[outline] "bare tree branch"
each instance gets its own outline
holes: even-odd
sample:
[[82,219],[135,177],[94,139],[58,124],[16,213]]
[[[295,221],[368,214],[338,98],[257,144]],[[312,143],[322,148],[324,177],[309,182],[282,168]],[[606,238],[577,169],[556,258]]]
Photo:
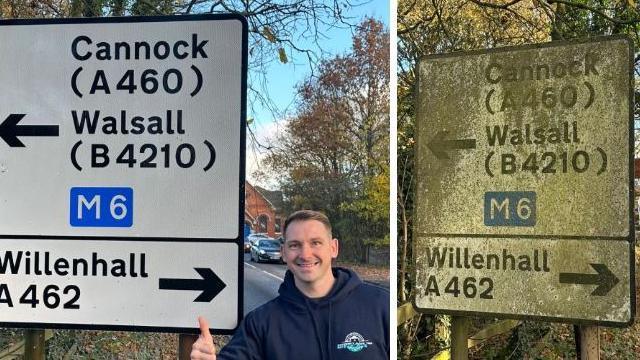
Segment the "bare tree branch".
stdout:
[[472,2],[480,6],[492,8],[497,9],[501,9],[505,10],[509,8],[511,6],[522,1],[523,0],[513,0],[507,3],[501,4],[490,3],[484,2],[477,0],[469,0]]

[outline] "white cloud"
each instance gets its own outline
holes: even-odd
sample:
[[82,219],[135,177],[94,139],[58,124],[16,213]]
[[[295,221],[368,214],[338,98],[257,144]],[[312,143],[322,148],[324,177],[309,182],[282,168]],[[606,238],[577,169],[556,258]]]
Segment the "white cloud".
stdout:
[[[246,153],[246,179],[252,184],[260,186],[271,190],[275,190],[277,186],[277,182],[275,178],[261,179],[256,179],[253,173],[257,170],[267,170],[262,163],[268,151],[262,147],[257,145],[251,137],[247,130]],[[256,123],[251,125],[258,144],[269,147],[273,145],[278,134],[284,130],[286,120],[279,120],[266,123]]]

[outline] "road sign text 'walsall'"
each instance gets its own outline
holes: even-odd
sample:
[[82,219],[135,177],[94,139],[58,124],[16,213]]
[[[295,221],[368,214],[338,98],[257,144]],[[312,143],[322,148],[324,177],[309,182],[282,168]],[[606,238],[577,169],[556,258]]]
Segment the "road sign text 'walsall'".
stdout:
[[139,330],[147,331],[194,332],[197,315],[207,316],[217,333],[232,333],[242,317],[242,233],[244,206],[244,143],[246,116],[247,26],[244,18],[234,15],[200,15],[192,16],[38,20],[11,20],[0,22],[0,93],[0,146],[4,155],[0,164],[0,219],[0,323],[4,326]]
[[417,183],[415,229],[416,293],[413,304],[421,311],[468,315],[496,316],[608,325],[627,325],[633,321],[635,304],[632,211],[632,112],[633,108],[632,75],[632,44],[627,38],[617,36],[570,42],[559,42],[426,57],[419,64],[419,85],[417,127]]

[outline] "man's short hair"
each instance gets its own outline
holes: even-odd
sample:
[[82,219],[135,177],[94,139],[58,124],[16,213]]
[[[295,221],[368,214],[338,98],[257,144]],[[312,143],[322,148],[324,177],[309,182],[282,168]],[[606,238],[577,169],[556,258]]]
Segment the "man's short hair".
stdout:
[[312,210],[299,210],[289,215],[285,221],[283,234],[284,234],[286,239],[286,232],[289,225],[293,222],[300,221],[304,221],[315,220],[321,222],[329,232],[329,236],[331,237],[332,229],[330,222],[327,216],[320,212]]

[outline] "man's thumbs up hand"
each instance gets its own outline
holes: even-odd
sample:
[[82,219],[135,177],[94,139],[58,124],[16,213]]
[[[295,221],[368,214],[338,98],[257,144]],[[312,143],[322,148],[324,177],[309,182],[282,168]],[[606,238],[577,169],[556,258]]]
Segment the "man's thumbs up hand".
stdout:
[[200,333],[198,340],[193,344],[192,349],[190,356],[191,360],[216,360],[215,350],[215,346],[213,342],[213,338],[211,334],[210,334],[208,321],[204,317],[200,316],[198,318]]

